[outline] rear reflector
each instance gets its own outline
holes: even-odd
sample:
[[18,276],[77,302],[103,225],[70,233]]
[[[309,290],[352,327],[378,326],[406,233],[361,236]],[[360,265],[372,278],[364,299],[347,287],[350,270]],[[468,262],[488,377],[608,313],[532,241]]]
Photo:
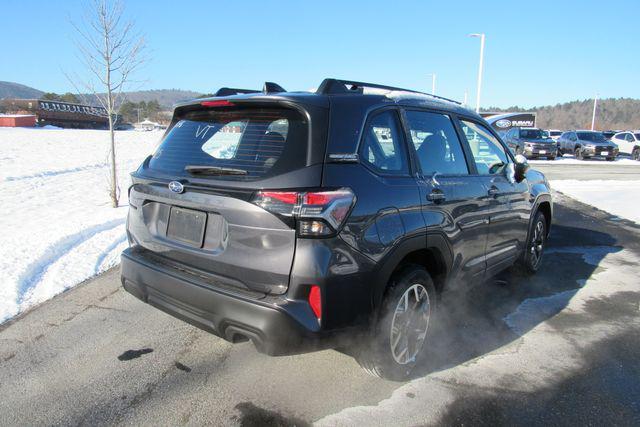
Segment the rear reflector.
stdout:
[[308,300],[309,304],[317,319],[320,320],[322,315],[322,311],[321,294],[320,287],[316,285],[312,285],[309,293]]
[[219,100],[215,101],[204,101],[200,103],[201,106],[208,107],[217,107],[230,106],[234,106],[235,104],[226,100]]

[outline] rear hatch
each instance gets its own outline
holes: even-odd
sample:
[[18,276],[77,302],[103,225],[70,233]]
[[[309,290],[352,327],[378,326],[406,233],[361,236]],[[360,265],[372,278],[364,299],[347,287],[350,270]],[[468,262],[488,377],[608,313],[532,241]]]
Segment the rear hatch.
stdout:
[[[286,218],[268,211],[254,203],[255,197],[261,190],[320,187],[326,134],[326,108],[315,105],[306,107],[289,102],[243,99],[239,100],[209,100],[176,108],[171,126],[156,151],[132,176],[133,183],[129,193],[130,207],[127,230],[131,244],[147,256],[171,268],[194,275],[198,280],[216,286],[266,294],[282,294],[287,290],[296,242],[295,225]],[[310,129],[313,120],[315,133]]]

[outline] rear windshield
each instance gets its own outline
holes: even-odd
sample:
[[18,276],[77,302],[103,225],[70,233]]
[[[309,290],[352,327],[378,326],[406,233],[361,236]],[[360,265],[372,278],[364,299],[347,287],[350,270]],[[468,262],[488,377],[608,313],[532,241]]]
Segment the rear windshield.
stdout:
[[563,133],[560,131],[551,131],[549,132],[551,136],[559,136]]
[[284,173],[306,166],[307,123],[298,112],[286,109],[266,108],[252,108],[229,110],[203,110],[188,112],[177,121],[166,135],[149,162],[149,169],[158,171],[168,174],[186,176],[213,177],[217,179],[240,180],[255,179]]
[[606,139],[602,133],[600,132],[578,132],[577,135],[580,140],[596,142],[602,142],[606,141]]

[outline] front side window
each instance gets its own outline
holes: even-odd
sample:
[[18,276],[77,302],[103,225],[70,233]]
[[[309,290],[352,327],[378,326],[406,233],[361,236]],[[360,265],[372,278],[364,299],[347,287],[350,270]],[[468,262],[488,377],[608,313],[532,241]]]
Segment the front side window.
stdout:
[[436,173],[448,175],[468,174],[468,169],[461,145],[450,117],[444,114],[416,111],[407,111],[406,114],[412,141],[423,173],[430,175]]
[[361,151],[361,159],[382,172],[393,174],[402,174],[408,172],[406,154],[403,145],[402,135],[396,111],[389,110],[376,114],[370,118],[364,132],[364,138]]
[[503,147],[498,140],[485,126],[469,121],[461,120],[461,124],[463,131],[466,136],[479,174],[501,174],[504,170],[509,162],[509,158]]

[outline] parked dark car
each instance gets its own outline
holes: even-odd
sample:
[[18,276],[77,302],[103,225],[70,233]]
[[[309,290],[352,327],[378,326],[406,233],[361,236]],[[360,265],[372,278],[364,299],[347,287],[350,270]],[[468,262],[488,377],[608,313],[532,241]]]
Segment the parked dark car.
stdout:
[[552,202],[548,183],[541,173],[529,169],[524,157],[515,158],[487,123],[475,113],[451,101],[398,88],[326,78],[315,93],[289,92],[270,82],[262,92],[223,88],[213,97],[180,104],[158,149],[132,174],[127,231],[130,247],[122,254],[122,282],[125,289],[139,299],[231,342],[251,340],[262,353],[278,355],[359,343],[358,360],[369,372],[391,379],[405,379],[428,349],[440,291],[484,280],[511,266],[529,275],[538,271],[552,220]]
[[574,154],[576,159],[583,160],[591,158],[606,158],[607,161],[613,161],[618,154],[618,146],[614,143],[606,139],[602,132],[582,130],[575,131],[571,130],[562,134],[558,141],[558,146],[560,154]]
[[514,154],[522,154],[529,159],[544,157],[550,160],[555,160],[557,153],[557,147],[556,143],[549,135],[546,131],[536,128],[512,128],[506,134],[503,139]]

